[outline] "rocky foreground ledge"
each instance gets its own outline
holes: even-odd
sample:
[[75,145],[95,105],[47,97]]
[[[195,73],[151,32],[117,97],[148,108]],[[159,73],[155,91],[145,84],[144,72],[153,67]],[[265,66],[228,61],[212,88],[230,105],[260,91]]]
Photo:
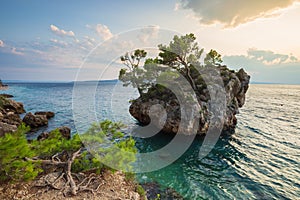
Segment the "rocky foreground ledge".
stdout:
[[[90,200],[110,200],[114,199],[127,200],[144,200],[145,198],[135,191],[136,186],[134,183],[127,180],[126,179],[124,174],[120,172],[113,173],[107,170],[100,175],[95,178],[94,182],[98,182],[96,186],[101,183],[99,190],[101,192],[94,194],[88,191],[87,192],[83,192],[75,196],[68,197],[64,196],[62,192],[58,190],[45,187],[37,187],[37,185],[41,185],[45,184],[45,180],[44,180],[46,176],[50,177],[55,174],[49,174],[41,177],[33,181],[29,182],[18,183],[14,184],[0,185],[0,199],[3,200],[21,199],[32,200],[48,200],[52,199],[59,200],[81,200],[85,199]],[[60,186],[64,184],[60,179],[56,184]]]
[[[162,127],[162,132],[177,134],[181,120],[181,109],[180,104],[172,91],[167,89],[168,88],[163,89],[157,85],[149,89],[147,93],[142,95],[137,100],[133,100],[129,110],[130,114],[142,124],[146,125],[150,123],[158,127]],[[239,113],[239,109],[245,104],[246,93],[248,89],[250,77],[243,69],[236,71],[228,69],[225,65],[216,67],[219,71],[224,84],[226,99],[226,112],[224,116],[225,117],[215,116],[223,119],[223,127],[220,128],[225,131],[234,129],[237,123],[237,119],[235,115]],[[210,125],[210,119],[213,114],[209,107],[210,107],[210,94],[206,84],[200,74],[199,76],[193,78],[197,85],[197,89],[195,92],[200,109],[199,126],[197,134],[201,135],[206,134]],[[192,127],[187,125],[184,129],[183,133],[188,135],[193,134]],[[153,121],[150,120],[149,111],[150,113],[151,108],[153,112],[153,106],[158,104],[162,107],[156,107],[151,117]],[[190,113],[188,111],[188,115],[197,115],[192,108]],[[166,110],[166,116],[161,113],[163,113],[162,109]],[[193,118],[195,117],[191,116],[189,117]]]

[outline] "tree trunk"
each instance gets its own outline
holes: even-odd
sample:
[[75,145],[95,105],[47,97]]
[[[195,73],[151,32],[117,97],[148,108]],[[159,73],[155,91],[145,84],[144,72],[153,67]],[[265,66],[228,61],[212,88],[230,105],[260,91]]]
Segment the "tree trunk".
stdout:
[[190,68],[188,67],[186,67],[187,73],[186,71],[186,75],[189,80],[189,82],[190,82],[192,87],[195,92],[196,90],[196,86],[194,81],[190,74]]

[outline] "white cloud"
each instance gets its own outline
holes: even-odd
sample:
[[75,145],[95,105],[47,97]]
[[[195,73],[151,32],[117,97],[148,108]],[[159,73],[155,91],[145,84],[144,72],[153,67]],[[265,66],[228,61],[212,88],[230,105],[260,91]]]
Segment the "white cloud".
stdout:
[[52,43],[57,44],[62,46],[66,46],[69,44],[67,42],[55,39],[50,39],[50,40]]
[[292,55],[288,55],[275,53],[271,51],[263,50],[259,50],[252,48],[248,50],[247,55],[248,53],[247,57],[250,59],[253,59],[261,62],[266,65],[274,65],[286,63],[292,63],[299,62],[299,60],[295,57]]
[[103,38],[103,40],[107,40],[111,38],[112,36],[113,38],[113,35],[110,30],[106,25],[98,24],[97,24],[95,28],[96,32],[99,36]]
[[[107,40],[113,37],[114,36],[111,31],[107,26],[102,24],[92,25],[87,24],[86,27],[91,30],[96,31],[94,32],[104,40]],[[91,42],[93,43],[93,41],[88,41]],[[88,38],[86,37],[85,37],[86,39]]]
[[149,39],[157,37],[160,27],[156,25],[151,25],[153,26],[149,26],[141,29],[139,36],[138,34],[138,38],[139,38],[141,42],[145,43],[148,42]]
[[292,55],[280,54],[265,50],[258,50],[250,49],[246,55],[238,55],[224,56],[223,59],[224,63],[231,68],[237,70],[243,67],[251,76],[251,82],[279,83],[300,84],[299,78],[300,70],[299,66],[300,64],[300,60]]
[[67,36],[74,37],[75,35],[76,34],[72,31],[66,31],[62,29],[60,29],[56,26],[52,24],[50,26],[50,30],[57,35],[62,36]]
[[24,53],[20,51],[18,51],[14,46],[11,50],[11,53],[15,55],[20,55],[20,56],[24,55]]
[[4,47],[4,43],[1,39],[0,42],[0,47]]
[[258,18],[263,18],[270,17],[274,16],[274,12],[288,7],[299,1],[300,0],[253,0],[249,1],[243,0],[239,1],[233,0],[196,0],[181,0],[181,7],[192,10],[197,17],[199,18],[201,23],[209,25],[211,24],[220,23],[227,27],[235,27],[242,24],[252,21]]

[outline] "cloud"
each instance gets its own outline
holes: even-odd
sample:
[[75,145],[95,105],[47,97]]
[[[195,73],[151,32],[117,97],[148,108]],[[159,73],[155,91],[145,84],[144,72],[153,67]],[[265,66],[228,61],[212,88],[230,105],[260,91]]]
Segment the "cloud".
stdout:
[[103,40],[107,40],[113,37],[114,36],[111,32],[109,28],[105,25],[102,24],[92,25],[87,24],[86,26],[87,28],[92,30],[96,32],[96,34],[102,38]]
[[246,55],[238,55],[224,56],[223,59],[224,63],[230,68],[235,69],[244,68],[251,76],[251,81],[254,82],[285,83],[296,84],[300,84],[299,76],[300,72],[300,60],[292,55],[280,54],[272,52],[273,51],[263,50],[249,49]]
[[107,40],[111,38],[112,36],[113,38],[113,35],[110,30],[106,25],[98,24],[97,24],[95,28],[96,32],[99,36],[103,38],[103,40]]
[[50,30],[55,34],[61,36],[67,36],[74,37],[75,35],[76,34],[72,31],[66,31],[62,29],[60,29],[56,26],[51,24],[50,26]]
[[18,51],[16,47],[8,45],[5,45],[3,41],[1,39],[0,41],[0,47],[4,48],[3,49],[2,53],[9,54],[17,55],[19,56],[23,56],[24,54],[24,48],[18,48]]
[[20,55],[20,56],[24,55],[24,53],[19,51],[14,47],[11,49],[11,53],[15,55]]
[[157,25],[150,25],[152,26],[148,26],[144,28],[142,28],[138,36],[139,40],[144,43],[148,42],[149,39],[157,37],[160,27]]
[[239,1],[233,0],[181,0],[181,7],[187,9],[191,9],[194,13],[200,20],[201,23],[209,25],[217,23],[221,23],[226,27],[235,27],[242,24],[252,21],[258,18],[264,18],[274,16],[274,12],[279,10],[290,6],[294,3],[300,1],[298,0],[243,0]]
[[273,65],[285,63],[289,63],[298,62],[299,60],[295,57],[291,55],[288,55],[275,53],[271,51],[261,50],[259,50],[252,48],[248,50],[247,55],[248,53],[247,57],[250,59],[254,59],[261,62],[266,65]]
[[57,44],[63,46],[68,46],[68,43],[67,42],[55,39],[50,39],[50,40],[52,43]]

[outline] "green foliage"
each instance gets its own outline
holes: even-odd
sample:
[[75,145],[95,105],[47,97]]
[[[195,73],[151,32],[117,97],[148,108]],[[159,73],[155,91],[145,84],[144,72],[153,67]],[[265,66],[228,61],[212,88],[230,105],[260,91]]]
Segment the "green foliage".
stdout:
[[76,158],[72,166],[72,171],[78,173],[78,172],[82,172],[92,170],[96,170],[94,171],[98,174],[100,174],[101,170],[105,167],[101,161],[92,156],[88,151],[84,151],[80,156],[81,157]]
[[124,68],[120,70],[119,75],[119,80],[123,81],[124,82],[124,86],[127,86],[131,84],[134,88],[138,88],[140,95],[143,91],[143,89],[139,83],[143,82],[144,81],[140,78],[144,76],[144,70],[140,69],[139,66],[139,65],[142,59],[146,57],[147,53],[146,51],[138,49],[137,49],[132,53],[128,53],[128,52],[123,56],[120,57],[121,60],[127,68]]
[[206,56],[204,60],[205,64],[208,65],[219,65],[223,62],[222,59],[221,55],[215,50],[211,49],[209,53]]
[[155,82],[156,78],[160,73],[160,72],[164,70],[158,66],[159,62],[158,58],[154,59],[148,59],[145,61],[145,65],[143,67],[139,66],[141,61],[145,57],[147,53],[143,50],[136,49],[133,54],[126,53],[123,57],[122,55],[121,60],[127,68],[124,68],[120,70],[119,75],[119,80],[121,80],[122,81],[124,86],[128,86],[131,85],[132,87],[137,88],[140,94],[141,95],[146,92],[149,88],[153,86],[153,82]]
[[136,157],[135,156],[137,150],[135,146],[135,141],[132,137],[125,138],[123,133],[120,130],[124,125],[117,123],[112,122],[107,119],[99,124],[93,124],[89,130],[85,133],[80,136],[83,142],[89,149],[91,153],[96,159],[109,166],[114,168],[123,170],[128,172],[132,168],[131,163],[135,161]]
[[133,54],[126,53],[125,55],[121,57],[121,61],[127,66],[127,69],[121,69],[119,79],[124,82],[124,86],[132,85],[133,87],[138,89],[141,96],[147,93],[152,88],[156,86],[157,81],[167,81],[176,79],[175,70],[188,80],[192,87],[196,91],[199,89],[196,82],[199,76],[199,67],[220,65],[222,62],[221,55],[214,50],[211,50],[206,56],[204,60],[204,66],[200,61],[202,55],[205,49],[200,48],[193,33],[192,33],[181,36],[175,35],[172,41],[167,45],[158,44],[160,52],[156,58],[147,58],[143,66],[139,66],[141,59],[145,58],[147,53],[145,51],[137,49]]
[[38,163],[34,163],[30,161],[25,161],[24,158],[27,157],[32,157],[36,156],[35,152],[31,149],[28,143],[25,135],[30,129],[23,124],[17,129],[17,131],[11,134],[6,134],[2,137],[0,137],[0,181],[15,181],[30,180],[36,177],[41,170]]
[[163,44],[158,45],[160,51],[159,55],[162,59],[162,63],[178,70],[180,70],[183,68],[187,68],[191,65],[198,65],[200,64],[199,60],[204,50],[199,48],[197,41],[196,43],[196,38],[194,34],[190,33],[183,36],[178,37],[180,36],[175,35],[173,39],[169,44],[168,46],[162,45]]
[[179,78],[179,74],[173,71],[169,71],[167,72],[163,72],[157,77],[157,81],[160,82],[165,82],[167,79],[167,81],[169,80],[173,80],[173,81],[178,78]]
[[78,134],[76,134],[69,140],[62,136],[60,132],[58,130],[54,130],[49,133],[49,137],[47,139],[43,140],[35,140],[31,142],[31,148],[39,157],[44,158],[50,157],[59,152],[65,151],[70,152],[78,150],[82,145],[80,138]]
[[120,57],[121,61],[125,63],[129,68],[133,68],[138,67],[141,60],[142,59],[146,57],[147,53],[146,51],[138,49],[137,49],[131,54],[127,53],[123,56]]
[[128,181],[134,182],[135,180],[135,174],[131,172],[126,172],[125,175],[125,180]]
[[157,194],[157,197],[153,200],[160,200],[161,199],[161,195],[159,194]]
[[142,198],[143,196],[145,200],[146,198],[146,192],[142,186],[141,185],[137,185],[136,187],[136,191]]
[[103,162],[111,164],[119,169],[129,170],[133,161],[135,161],[135,155],[137,151],[135,146],[135,142],[131,137],[125,138],[123,133],[120,130],[124,125],[107,120],[97,124],[93,124],[89,130],[85,133],[80,135],[78,134],[73,135],[71,139],[65,139],[58,130],[50,132],[48,138],[43,140],[36,140],[28,142],[26,138],[26,134],[29,130],[29,128],[22,124],[15,133],[7,134],[0,138],[0,181],[16,181],[31,180],[35,178],[39,173],[43,171],[41,163],[45,160],[53,160],[55,156],[62,162],[66,161],[75,152],[76,152],[83,147],[83,143],[88,145],[89,151],[83,151],[74,161],[72,167],[72,172],[78,172],[87,171],[92,169],[99,173],[104,166]]

